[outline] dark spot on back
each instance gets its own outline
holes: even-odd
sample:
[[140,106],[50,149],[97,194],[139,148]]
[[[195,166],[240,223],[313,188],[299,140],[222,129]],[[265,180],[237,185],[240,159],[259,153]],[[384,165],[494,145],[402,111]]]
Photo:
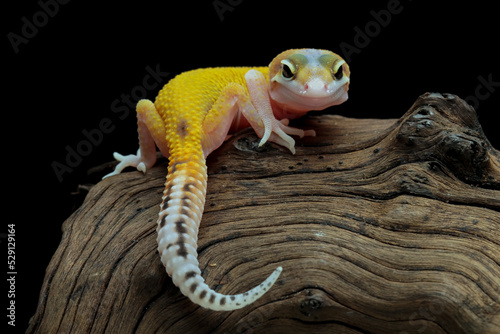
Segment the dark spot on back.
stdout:
[[204,299],[207,293],[207,292],[208,291],[204,290],[200,293],[199,297],[200,299]]
[[197,283],[193,283],[190,288],[191,293],[194,293],[196,289],[198,286],[198,284]]
[[216,295],[215,297],[215,294],[212,293],[210,296],[209,302],[212,303],[214,303]]
[[220,305],[225,305],[226,301],[226,297],[224,297],[220,299]]
[[177,128],[177,132],[183,139],[188,133],[188,125],[186,121],[187,120],[181,120],[178,125]]
[[235,296],[230,296],[230,298],[233,302],[235,300]]

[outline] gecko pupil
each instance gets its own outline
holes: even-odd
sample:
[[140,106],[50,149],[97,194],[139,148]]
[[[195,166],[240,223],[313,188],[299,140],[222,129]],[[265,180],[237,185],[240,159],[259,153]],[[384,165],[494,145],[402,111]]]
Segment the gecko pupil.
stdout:
[[288,65],[284,64],[283,63],[282,69],[282,73],[283,77],[287,79],[291,79],[294,75],[292,72],[292,71]]
[[343,76],[343,68],[344,67],[340,66],[336,73],[335,72],[334,76],[336,80],[340,80]]

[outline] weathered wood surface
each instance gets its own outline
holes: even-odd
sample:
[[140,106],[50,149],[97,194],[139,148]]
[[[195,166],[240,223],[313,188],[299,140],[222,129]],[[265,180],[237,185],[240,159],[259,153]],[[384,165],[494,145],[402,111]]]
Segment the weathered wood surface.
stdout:
[[297,140],[297,155],[291,155],[286,149],[270,144],[256,150],[257,139],[250,130],[242,132],[226,143],[208,159],[209,181],[206,207],[199,234],[199,260],[206,282],[219,292],[231,294],[243,292],[258,284],[280,264],[284,269],[279,281],[264,297],[248,307],[232,312],[215,312],[198,307],[182,296],[165,272],[156,250],[156,220],[166,172],[165,161],[144,175],[134,171],[104,180],[92,188],[84,203],[63,225],[63,239],[48,268],[37,311],[31,321],[28,333],[422,333],[500,333],[500,153],[492,148],[482,132],[473,110],[456,96],[425,93],[400,120],[370,120],[328,116],[309,117],[298,122],[297,126],[317,129],[317,137]]

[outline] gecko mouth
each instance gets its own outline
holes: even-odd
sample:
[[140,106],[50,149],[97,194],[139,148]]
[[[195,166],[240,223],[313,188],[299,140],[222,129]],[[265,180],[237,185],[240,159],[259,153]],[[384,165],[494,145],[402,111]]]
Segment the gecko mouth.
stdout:
[[348,82],[347,79],[344,83],[336,82],[329,86],[323,85],[320,88],[319,84],[314,82],[305,84],[300,90],[292,89],[284,85],[280,85],[277,89],[271,91],[271,98],[277,102],[285,106],[290,110],[304,111],[315,110],[322,110],[328,107],[340,104],[344,102],[348,99]]

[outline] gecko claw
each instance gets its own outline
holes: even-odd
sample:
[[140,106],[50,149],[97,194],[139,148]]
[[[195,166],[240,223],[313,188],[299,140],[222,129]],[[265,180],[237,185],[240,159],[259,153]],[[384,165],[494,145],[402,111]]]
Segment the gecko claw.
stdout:
[[263,137],[261,139],[258,146],[259,147],[263,146],[269,139],[271,135],[271,131],[268,132],[266,128],[266,132],[265,132]]
[[144,162],[140,162],[137,166],[137,170],[140,171],[145,174],[146,172],[146,164],[145,166]]
[[269,123],[272,124],[265,124],[264,133],[258,146],[260,147],[268,141],[270,141],[287,148],[291,151],[292,154],[295,154],[295,140],[289,135],[294,135],[302,138],[305,136],[316,136],[316,132],[313,130],[304,130],[288,126],[290,120],[286,119],[279,120],[281,121],[275,120]]

